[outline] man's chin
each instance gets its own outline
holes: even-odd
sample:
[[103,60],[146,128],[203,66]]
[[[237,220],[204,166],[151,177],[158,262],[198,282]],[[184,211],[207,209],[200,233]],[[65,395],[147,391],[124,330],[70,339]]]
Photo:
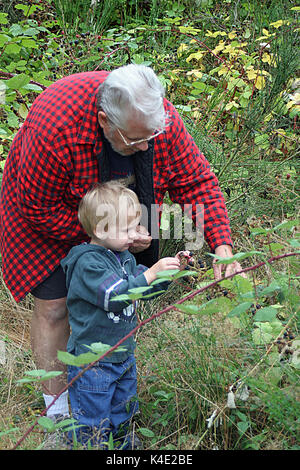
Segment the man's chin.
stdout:
[[122,156],[129,156],[134,154],[138,151],[130,148],[124,149],[120,149],[116,147],[113,145],[111,145],[111,146],[115,152]]

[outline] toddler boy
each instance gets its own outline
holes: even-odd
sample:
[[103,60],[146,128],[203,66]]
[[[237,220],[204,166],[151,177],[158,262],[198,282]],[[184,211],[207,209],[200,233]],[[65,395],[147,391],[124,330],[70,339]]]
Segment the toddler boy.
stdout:
[[[71,249],[67,257],[62,260],[61,264],[65,272],[68,291],[67,302],[71,332],[67,350],[76,356],[88,350],[87,346],[95,342],[101,342],[112,346],[127,335],[137,324],[134,302],[114,300],[115,295],[128,294],[130,289],[151,286],[144,294],[158,295],[167,288],[168,283],[163,282],[150,286],[157,277],[157,273],[165,270],[180,269],[180,255],[161,259],[150,268],[137,264],[135,258],[128,250],[136,238],[141,215],[141,208],[136,193],[115,181],[97,185],[84,196],[79,206],[78,217],[84,229],[90,237],[90,243],[84,243]],[[77,441],[84,446],[89,445],[104,448],[111,433],[121,449],[130,449],[134,445],[128,432],[128,427],[131,419],[138,409],[136,367],[134,354],[135,344],[133,335],[121,344],[127,351],[115,351],[104,358],[82,375],[69,389],[70,404],[73,416],[80,426],[76,429]],[[68,370],[69,382],[78,374],[81,368],[69,366]]]

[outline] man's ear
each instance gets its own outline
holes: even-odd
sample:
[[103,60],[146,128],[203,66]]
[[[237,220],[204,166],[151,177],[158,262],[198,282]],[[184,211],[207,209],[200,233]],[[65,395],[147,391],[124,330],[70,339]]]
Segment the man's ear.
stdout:
[[104,111],[99,111],[98,114],[98,119],[99,125],[103,128],[101,129],[106,129],[109,124],[108,123],[108,119]]

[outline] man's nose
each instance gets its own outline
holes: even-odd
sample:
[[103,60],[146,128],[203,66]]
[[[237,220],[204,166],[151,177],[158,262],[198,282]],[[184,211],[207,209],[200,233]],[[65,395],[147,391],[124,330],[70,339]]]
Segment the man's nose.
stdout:
[[138,150],[145,151],[148,149],[148,141],[145,141],[141,142],[135,145],[137,146],[135,146]]

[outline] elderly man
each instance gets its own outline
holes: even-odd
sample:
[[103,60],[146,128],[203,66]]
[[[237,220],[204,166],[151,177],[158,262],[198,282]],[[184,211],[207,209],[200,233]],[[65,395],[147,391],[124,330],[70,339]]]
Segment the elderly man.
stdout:
[[[66,306],[66,291],[64,275],[59,262],[73,246],[87,240],[77,217],[77,210],[80,199],[94,183],[117,179],[127,182],[135,191],[150,217],[152,204],[161,204],[167,190],[171,199],[182,206],[203,204],[205,237],[212,251],[219,256],[232,256],[230,229],[223,196],[207,161],[192,139],[173,105],[164,98],[164,90],[152,69],[139,65],[128,65],[109,72],[89,72],[72,75],[55,82],[35,99],[26,120],[14,139],[6,163],[2,182],[0,208],[2,265],[4,281],[18,303],[30,292],[34,297],[34,307],[32,319],[32,347],[39,368],[53,371],[63,367],[57,363],[57,350],[65,350],[69,334]],[[141,264],[149,266],[156,262],[158,255],[158,241],[142,227],[132,249]],[[62,387],[62,378],[56,378],[46,385],[45,401],[48,405]],[[68,414],[67,397],[63,394],[48,414]],[[215,273],[216,278],[220,278],[221,272],[219,266]],[[239,269],[239,264],[231,264],[229,269]]]

